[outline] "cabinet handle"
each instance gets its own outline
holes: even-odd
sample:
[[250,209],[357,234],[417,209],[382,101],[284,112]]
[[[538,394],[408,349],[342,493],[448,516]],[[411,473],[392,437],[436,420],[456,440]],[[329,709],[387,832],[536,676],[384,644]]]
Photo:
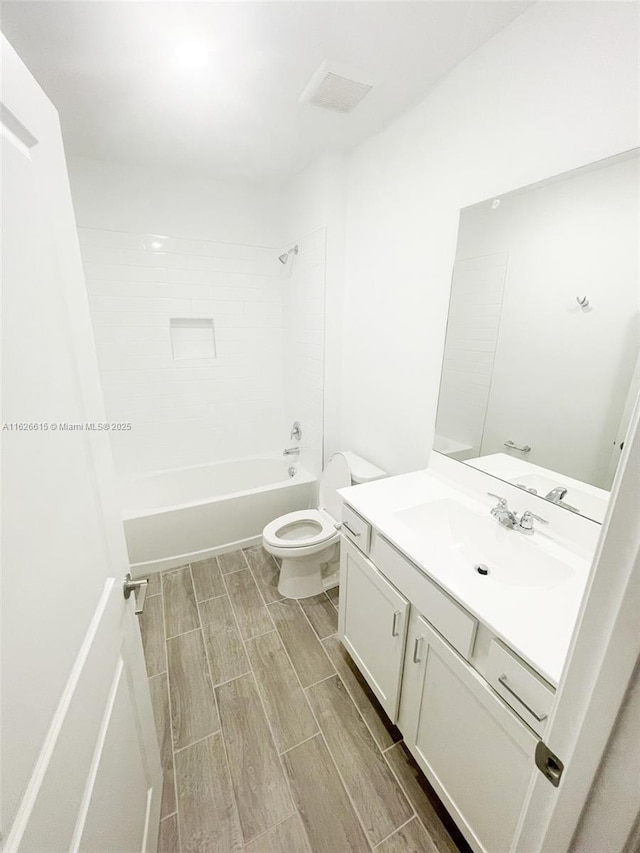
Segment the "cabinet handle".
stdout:
[[395,637],[399,635],[398,627],[398,623],[401,616],[401,611],[395,611],[393,616],[392,631],[392,636]]
[[542,722],[547,718],[547,714],[545,713],[541,715],[535,712],[528,704],[524,702],[512,688],[507,684],[507,675],[504,673],[499,676],[498,681],[511,695],[515,697],[518,701],[538,722]]
[[343,522],[343,526],[351,535],[355,537],[359,537],[362,533],[354,531],[346,522]]
[[420,645],[424,639],[424,636],[420,636],[415,639],[414,645],[413,656],[413,663],[420,663],[419,653]]

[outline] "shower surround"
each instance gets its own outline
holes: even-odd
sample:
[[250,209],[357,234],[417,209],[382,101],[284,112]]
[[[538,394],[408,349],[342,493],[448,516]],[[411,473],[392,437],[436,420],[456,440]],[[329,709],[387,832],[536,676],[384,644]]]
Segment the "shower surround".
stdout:
[[279,453],[288,441],[290,424],[295,418],[303,423],[302,461],[316,475],[321,468],[322,432],[325,229],[300,240],[300,253],[285,266],[278,262],[278,248],[86,227],[78,228],[106,406],[110,422],[126,426],[111,433],[116,472],[125,480],[154,471]]

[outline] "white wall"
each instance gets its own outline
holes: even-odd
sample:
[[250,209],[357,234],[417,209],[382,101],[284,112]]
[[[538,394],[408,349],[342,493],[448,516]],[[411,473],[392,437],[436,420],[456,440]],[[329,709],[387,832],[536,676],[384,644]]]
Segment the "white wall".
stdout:
[[449,292],[459,209],[481,200],[625,150],[638,145],[637,6],[630,3],[537,3],[451,72],[419,106],[355,151],[349,163],[348,213],[343,346],[341,444],[354,448],[393,474],[426,465],[433,436]]
[[[493,210],[489,202],[465,211],[461,218],[455,271],[464,258],[508,256],[508,275],[501,312],[500,329],[486,411],[481,455],[503,452],[505,440],[532,447],[525,460],[603,488],[611,488],[608,470],[640,344],[638,268],[638,209],[639,161],[635,158],[584,171],[524,192],[502,197],[500,206]],[[587,296],[591,305],[586,311],[577,304],[576,296]]]
[[68,167],[77,221],[81,226],[140,233],[166,234],[171,236],[261,246],[278,246],[281,239],[281,216],[278,190],[274,187],[201,179],[92,159],[71,158]]
[[[283,341],[282,299],[285,271],[277,259],[281,222],[278,194],[270,190],[171,177],[94,161],[71,161],[70,172],[108,419],[132,423],[132,431],[111,434],[116,468],[121,475],[272,452],[282,447],[284,430]],[[212,317],[214,322],[217,348],[216,359],[173,360],[168,324],[171,317]],[[154,250],[149,235],[161,235],[161,249]]]

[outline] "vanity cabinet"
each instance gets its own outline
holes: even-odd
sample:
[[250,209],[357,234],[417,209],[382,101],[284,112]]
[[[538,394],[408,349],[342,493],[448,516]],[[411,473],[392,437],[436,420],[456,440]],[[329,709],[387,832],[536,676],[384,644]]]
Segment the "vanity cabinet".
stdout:
[[534,753],[538,739],[503,703],[486,683],[416,610],[412,609],[406,645],[399,726],[408,747],[456,821],[476,848],[494,853],[509,849],[534,763]]
[[409,602],[376,568],[366,556],[350,541],[343,537],[341,548],[339,635],[342,642],[361,671],[390,719],[396,723],[399,703],[402,668],[408,622]]
[[[348,507],[351,535],[343,537],[341,547],[339,636],[386,712],[402,733],[405,743],[474,850],[483,853],[501,853],[509,849],[535,761],[535,748],[554,695],[551,687],[477,621],[475,617],[407,559],[396,547]],[[356,545],[367,542],[367,555]]]

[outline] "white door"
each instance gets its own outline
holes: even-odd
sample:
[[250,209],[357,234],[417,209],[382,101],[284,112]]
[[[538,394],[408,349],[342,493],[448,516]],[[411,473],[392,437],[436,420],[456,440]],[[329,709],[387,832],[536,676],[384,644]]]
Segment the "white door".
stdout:
[[365,677],[390,719],[395,723],[397,718],[409,603],[399,592],[344,536],[341,545],[339,637]]
[[127,567],[126,548],[113,494],[111,460],[107,433],[61,427],[105,421],[68,181],[57,113],[4,38],[1,43],[3,82],[0,118],[2,141],[2,370],[2,726],[1,829],[5,852],[61,853],[70,850],[117,853],[156,850],[162,777],[133,598],[124,601],[122,583]]

